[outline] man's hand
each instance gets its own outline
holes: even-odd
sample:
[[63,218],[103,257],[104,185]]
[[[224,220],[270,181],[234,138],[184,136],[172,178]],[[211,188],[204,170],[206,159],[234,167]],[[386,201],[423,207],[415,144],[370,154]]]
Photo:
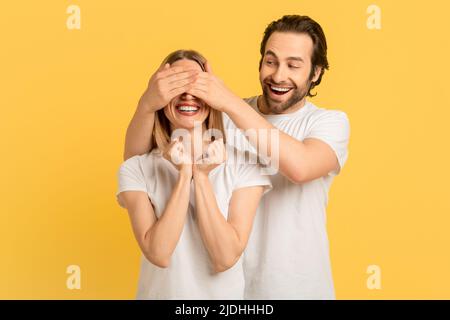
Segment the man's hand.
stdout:
[[204,101],[211,107],[217,110],[222,111],[226,111],[226,107],[232,106],[235,101],[240,98],[238,97],[226,87],[222,80],[215,76],[213,73],[209,62],[206,62],[206,72],[200,72],[193,83],[187,91],[187,93],[191,94]]
[[140,100],[140,106],[148,112],[155,112],[164,107],[175,97],[185,92],[190,88],[200,71],[193,69],[188,69],[184,67],[172,67],[167,63],[155,72],[150,79],[146,90]]
[[206,151],[201,158],[196,160],[193,165],[193,173],[194,177],[199,176],[207,177],[210,171],[211,171],[222,163],[226,161],[227,157],[226,148],[225,150],[225,145],[222,138],[214,141],[207,146]]

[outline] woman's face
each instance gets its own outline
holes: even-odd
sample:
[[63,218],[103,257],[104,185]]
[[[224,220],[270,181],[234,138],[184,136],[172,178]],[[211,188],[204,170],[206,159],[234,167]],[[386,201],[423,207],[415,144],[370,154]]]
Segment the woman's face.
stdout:
[[[183,128],[189,130],[194,129],[194,121],[204,122],[208,116],[210,111],[210,107],[206,105],[203,101],[194,96],[184,92],[183,94],[179,95],[172,99],[164,109],[164,113],[169,120],[173,127],[173,129]],[[200,65],[195,61],[186,59],[182,59],[172,63],[172,66],[181,66],[202,71]]]

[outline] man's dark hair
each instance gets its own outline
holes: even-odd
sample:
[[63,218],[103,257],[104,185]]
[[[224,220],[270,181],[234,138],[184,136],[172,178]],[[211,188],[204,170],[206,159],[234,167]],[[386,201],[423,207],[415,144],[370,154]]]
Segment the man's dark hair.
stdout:
[[311,90],[320,83],[326,68],[328,71],[329,67],[327,56],[327,46],[325,34],[319,24],[308,16],[292,15],[286,15],[278,20],[271,22],[264,31],[264,35],[260,47],[261,58],[259,64],[259,69],[261,69],[262,63],[264,57],[266,44],[270,36],[275,32],[284,32],[303,33],[309,35],[313,42],[313,50],[311,58],[311,69],[309,79],[310,81],[314,77],[315,69],[320,66],[322,69],[317,81],[311,83],[307,96],[311,97],[317,94],[312,95]]

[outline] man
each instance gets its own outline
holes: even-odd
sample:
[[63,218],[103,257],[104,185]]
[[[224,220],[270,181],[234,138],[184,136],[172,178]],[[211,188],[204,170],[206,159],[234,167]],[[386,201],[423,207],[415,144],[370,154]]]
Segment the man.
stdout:
[[[244,101],[232,93],[212,72],[209,65],[204,73],[165,66],[156,72],[152,77],[127,131],[124,158],[149,151],[155,111],[165,106],[174,96],[185,92],[204,100],[210,106],[224,112],[224,124],[227,129],[239,128],[241,132],[228,141],[239,148],[240,140],[248,139],[251,151],[260,152],[260,145],[266,146],[268,156],[277,156],[279,166],[277,174],[271,176],[273,190],[265,196],[261,202],[250,240],[245,255],[246,288],[245,297],[249,299],[335,299],[329,255],[328,241],[326,229],[326,209],[329,189],[334,176],[340,172],[347,158],[347,148],[349,137],[349,121],[344,112],[319,108],[305,98],[313,96],[311,90],[320,84],[324,72],[328,67],[326,38],[319,24],[307,16],[290,15],[273,22],[266,28],[261,45],[260,78],[263,94]],[[255,130],[259,133],[275,129],[277,133],[276,142],[270,134],[243,135],[246,130]]]

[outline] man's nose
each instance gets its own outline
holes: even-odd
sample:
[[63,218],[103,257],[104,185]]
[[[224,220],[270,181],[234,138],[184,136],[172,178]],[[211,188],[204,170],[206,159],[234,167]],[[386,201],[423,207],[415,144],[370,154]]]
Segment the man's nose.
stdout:
[[278,66],[272,75],[272,78],[275,83],[281,83],[286,81],[286,71],[284,67],[280,65],[281,66]]

